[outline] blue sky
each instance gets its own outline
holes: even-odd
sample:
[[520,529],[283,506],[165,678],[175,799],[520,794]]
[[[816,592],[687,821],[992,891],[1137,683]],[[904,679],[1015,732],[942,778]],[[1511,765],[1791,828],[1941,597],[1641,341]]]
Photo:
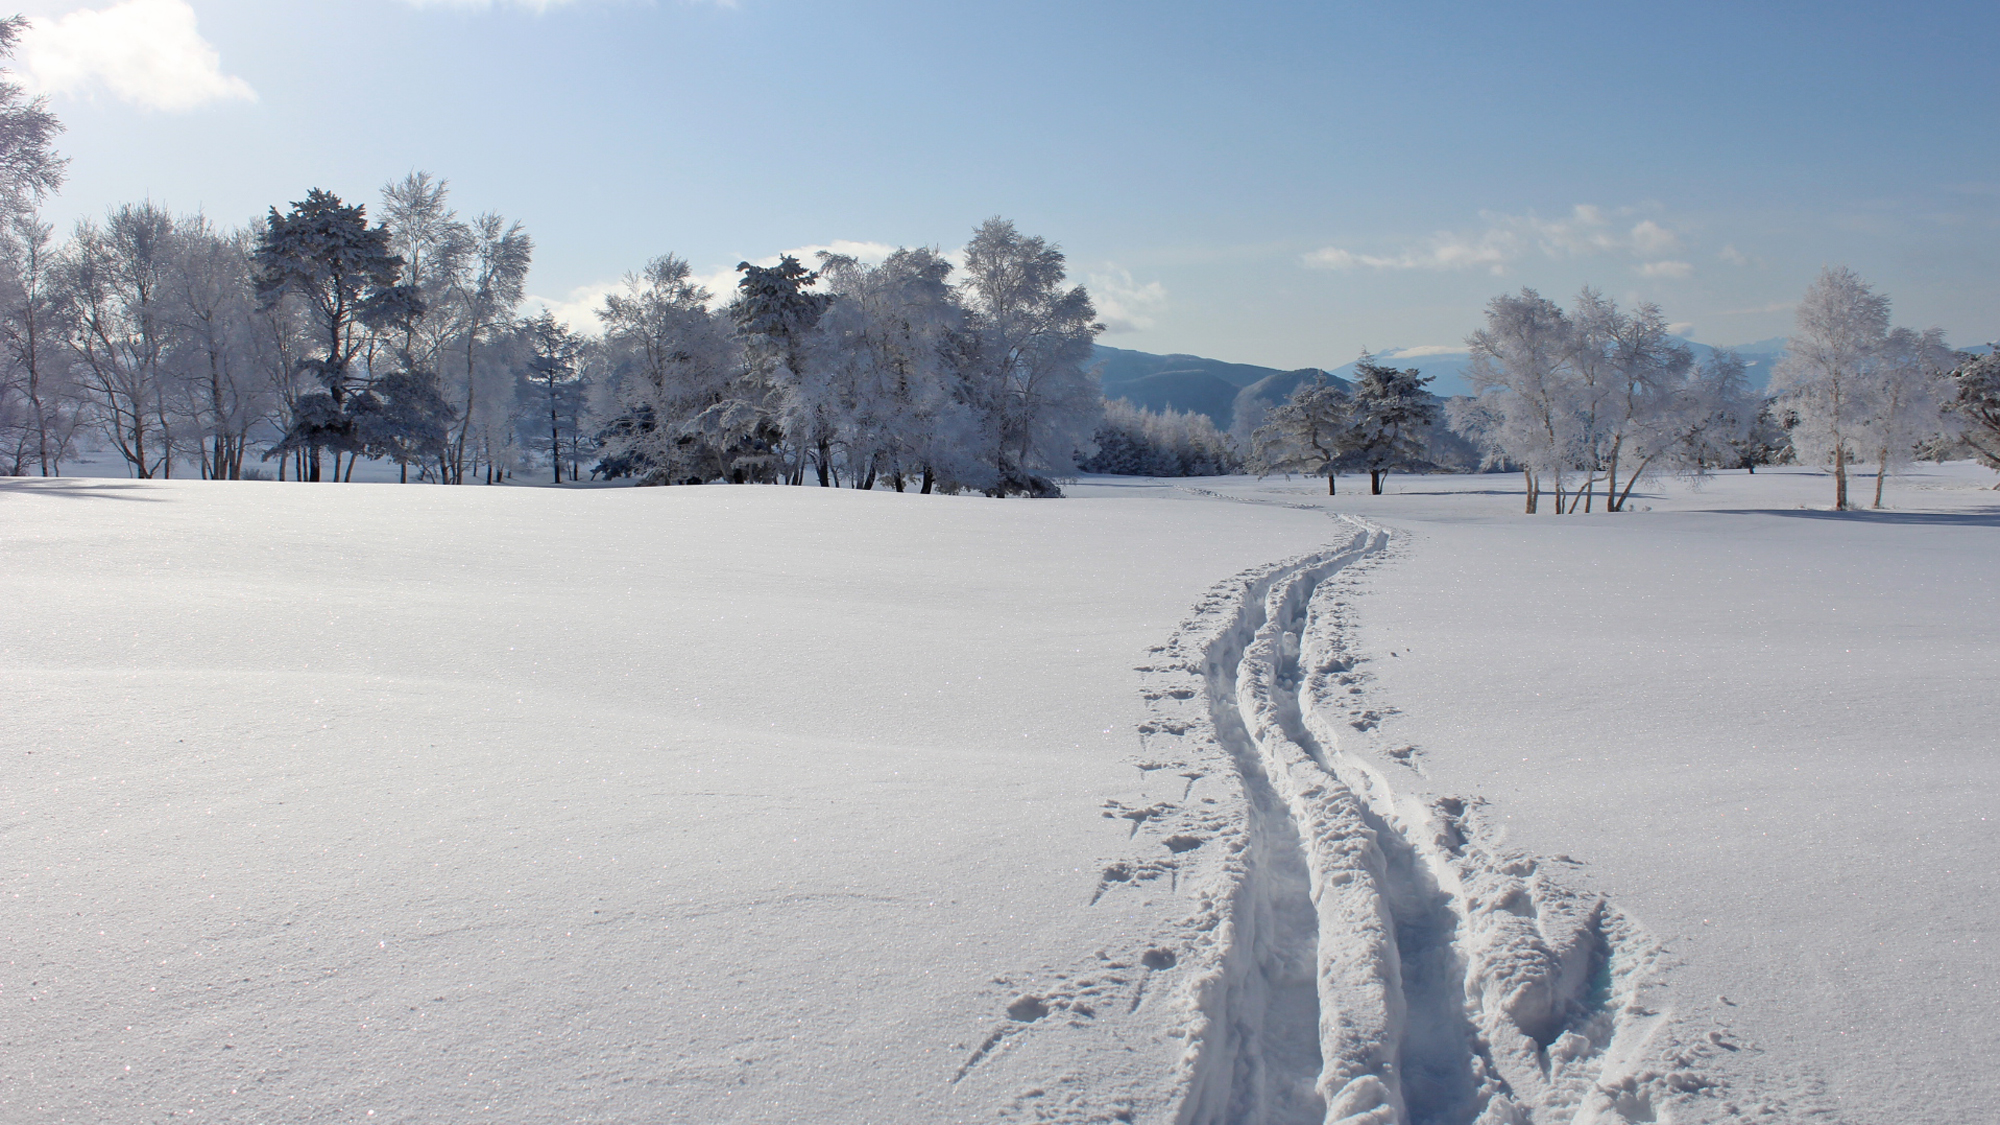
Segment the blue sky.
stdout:
[[1115,329],[1104,343],[1289,367],[1346,363],[1358,350],[1456,346],[1492,295],[1526,285],[1565,299],[1588,282],[1622,300],[1654,299],[1698,341],[1728,345],[1786,333],[1793,303],[1823,264],[1848,264],[1894,299],[1897,323],[1943,326],[1957,345],[2000,337],[2000,102],[1987,54],[2000,31],[2000,6],[1985,4],[1496,4],[1076,3],[930,4],[852,0],[576,0],[538,4],[392,0],[57,0],[22,9],[37,20],[15,65],[66,121],[71,181],[48,211],[59,225],[142,196],[234,224],[321,186],[362,201],[413,168],[447,177],[461,211],[493,210],[523,221],[539,244],[530,292],[572,310],[651,256],[672,250],[720,279],[738,259],[833,243],[957,246],[984,217],[999,213],[1063,246]]

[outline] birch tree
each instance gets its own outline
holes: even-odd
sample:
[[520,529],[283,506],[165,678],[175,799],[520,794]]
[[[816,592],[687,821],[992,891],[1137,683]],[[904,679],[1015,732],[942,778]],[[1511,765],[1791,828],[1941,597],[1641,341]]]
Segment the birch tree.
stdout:
[[1867,425],[1875,410],[1867,365],[1881,347],[1888,332],[1889,302],[1846,267],[1825,267],[1806,292],[1797,310],[1797,331],[1788,339],[1786,356],[1774,369],[1770,387],[1780,404],[1798,417],[1791,438],[1801,460],[1832,464],[1835,510],[1849,509],[1848,465],[1867,449]]
[[4,432],[6,472],[22,476],[34,468],[43,476],[57,475],[83,419],[81,393],[72,376],[64,342],[69,334],[68,310],[58,279],[58,256],[50,226],[29,212],[12,215],[0,235],[0,348],[4,348],[4,377],[0,377],[0,432]]
[[1918,443],[1939,433],[1943,426],[1944,408],[1953,391],[1950,376],[1959,356],[1945,345],[1942,328],[1932,328],[1921,333],[1907,328],[1894,328],[1883,337],[1868,365],[1870,410],[1865,429],[1878,466],[1872,508],[1883,508],[1884,482],[1889,472],[1909,465]]

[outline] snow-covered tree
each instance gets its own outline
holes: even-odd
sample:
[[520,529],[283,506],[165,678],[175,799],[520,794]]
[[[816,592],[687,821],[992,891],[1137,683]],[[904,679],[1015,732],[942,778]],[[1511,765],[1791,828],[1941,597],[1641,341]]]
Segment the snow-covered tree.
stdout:
[[1783,418],[1770,399],[1753,396],[1749,406],[1751,418],[1740,435],[1731,444],[1734,467],[1740,467],[1754,475],[1757,465],[1787,464],[1795,459]]
[[[1627,314],[1586,287],[1579,299],[1576,323],[1593,327],[1580,333],[1579,347],[1593,350],[1601,346],[1609,381],[1604,397],[1592,403],[1592,416],[1588,428],[1590,459],[1585,471],[1605,474],[1607,513],[1620,511],[1646,469],[1663,464],[1713,464],[1689,444],[1689,434],[1705,434],[1704,440],[1721,440],[1722,428],[1740,404],[1734,392],[1724,394],[1731,371],[1740,385],[1742,369],[1723,366],[1708,372],[1706,381],[1694,373],[1692,350],[1672,337],[1660,307],[1647,301]],[[1591,489],[1587,481],[1584,503],[1589,512]],[[1619,479],[1621,466],[1628,471],[1622,492]],[[1584,315],[1587,300],[1597,306]]]
[[1960,357],[1946,345],[1940,327],[1920,332],[1906,328],[1894,328],[1883,337],[1867,365],[1870,406],[1866,428],[1877,468],[1873,508],[1883,507],[1884,480],[1890,471],[1909,465],[1920,443],[1937,436],[1945,426],[1944,409],[1954,390],[1950,376]]
[[1486,325],[1466,339],[1473,356],[1466,373],[1476,398],[1453,404],[1449,411],[1453,426],[1486,449],[1488,464],[1512,464],[1524,473],[1527,513],[1536,513],[1544,484],[1553,484],[1557,511],[1562,511],[1567,474],[1582,458],[1586,428],[1574,405],[1577,397],[1570,361],[1575,351],[1575,332],[1560,306],[1525,287],[1519,294],[1496,297],[1487,305]]
[[[566,450],[574,449],[584,428],[585,388],[579,383],[586,342],[545,309],[536,317],[523,321],[519,327],[524,350],[523,380],[527,393],[520,418],[524,446],[538,444],[548,452],[553,484],[562,482]],[[572,480],[576,478],[575,465],[571,465]]]
[[167,359],[171,411],[183,419],[176,450],[198,464],[204,478],[239,479],[251,429],[273,408],[276,397],[262,370],[268,362],[257,330],[256,301],[249,257],[249,232],[221,233],[200,214],[179,218],[174,227],[163,314],[172,332]]
[[174,216],[155,204],[145,203],[114,207],[102,225],[82,220],[61,256],[57,275],[68,306],[69,346],[99,429],[139,479],[171,475],[172,438],[164,361],[172,338],[165,307],[175,232]]
[[822,253],[820,270],[830,303],[814,327],[806,372],[801,373],[799,391],[828,412],[852,487],[871,488],[879,477],[901,492],[912,479],[921,477],[923,492],[931,492],[941,478],[951,488],[983,475],[986,467],[968,456],[980,433],[979,418],[969,404],[958,359],[967,317],[948,279],[953,266],[933,249],[899,249],[872,269],[849,257]]
[[605,458],[599,468],[614,475],[637,474],[653,483],[767,479],[775,472],[773,445],[777,437],[767,390],[748,375],[731,319],[708,312],[709,292],[693,281],[688,262],[670,253],[651,260],[643,271],[625,277],[623,292],[608,295],[599,316],[605,325],[606,383],[611,419],[602,434]]
[[[0,211],[9,216],[29,214],[41,200],[61,186],[68,160],[55,155],[53,139],[64,129],[48,108],[45,97],[29,97],[8,71],[0,70]],[[0,58],[10,58],[22,32],[29,26],[25,17],[18,15],[0,21]]]
[[1381,495],[1389,471],[1425,466],[1425,436],[1440,418],[1437,399],[1425,387],[1433,380],[1414,369],[1398,369],[1377,363],[1365,351],[1356,367],[1347,407],[1347,425],[1336,438],[1339,461],[1368,471],[1372,495]]
[[810,379],[813,331],[830,299],[823,293],[808,292],[820,279],[794,257],[785,254],[777,266],[763,267],[740,261],[737,293],[727,308],[743,341],[750,379],[771,391],[778,423],[792,457],[786,475],[790,484],[802,484],[808,461],[813,465],[820,486],[831,486],[839,405]]
[[14,214],[0,230],[0,459],[0,472],[20,476],[37,469],[44,476],[56,475],[70,450],[74,435],[84,420],[82,390],[73,379],[65,342],[70,329],[51,228],[31,212]]
[[1981,463],[1992,469],[2000,470],[2000,348],[1976,357],[1963,358],[1952,373],[1954,393],[1948,405],[1962,426],[1962,439]]
[[1868,424],[1875,411],[1868,365],[1886,339],[1889,326],[1889,302],[1846,267],[1826,267],[1808,289],[1797,310],[1797,331],[1788,339],[1786,355],[1774,369],[1770,388],[1780,405],[1798,419],[1791,430],[1793,445],[1801,460],[1833,465],[1836,510],[1848,509],[1848,465],[1868,450]]
[[1262,425],[1253,434],[1249,468],[1260,474],[1295,471],[1328,477],[1328,495],[1336,495],[1341,442],[1350,425],[1348,393],[1321,373],[1310,383],[1301,383],[1284,403],[1270,409]]
[[418,171],[383,188],[383,222],[390,235],[390,249],[404,260],[404,279],[422,303],[423,313],[406,321],[397,344],[401,369],[437,381],[437,396],[452,408],[440,421],[450,429],[449,440],[437,459],[436,472],[445,483],[463,483],[468,469],[476,469],[475,417],[489,418],[493,413],[476,411],[483,387],[494,381],[490,372],[482,370],[482,353],[495,336],[510,330],[532,259],[533,243],[520,224],[486,212],[466,222],[449,205],[449,182]]
[[995,494],[1059,495],[1048,475],[1070,471],[1080,454],[1087,454],[1103,408],[1101,385],[1090,363],[1094,339],[1101,330],[1091,298],[1083,287],[1065,287],[1065,259],[1059,248],[1041,238],[1021,235],[1010,221],[996,217],[982,224],[966,247],[964,292],[974,345],[966,358],[968,396],[985,421],[980,443],[995,480],[987,487]]

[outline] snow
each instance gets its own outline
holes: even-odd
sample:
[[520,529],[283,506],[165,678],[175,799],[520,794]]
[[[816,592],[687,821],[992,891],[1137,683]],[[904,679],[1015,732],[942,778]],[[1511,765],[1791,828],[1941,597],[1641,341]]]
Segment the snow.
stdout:
[[1065,501],[1029,502],[766,487],[569,489],[68,480],[0,483],[0,878],[0,1120],[662,1121],[1329,1120],[1707,1121],[1977,1119],[1996,1096],[1994,762],[1998,497],[1989,472],[1952,464],[1890,480],[1890,513],[1826,514],[1827,478],[1795,470],[1641,486],[1631,514],[1522,517],[1517,477],[1390,477],[1390,495],[1325,497],[1322,480],[1085,478]]

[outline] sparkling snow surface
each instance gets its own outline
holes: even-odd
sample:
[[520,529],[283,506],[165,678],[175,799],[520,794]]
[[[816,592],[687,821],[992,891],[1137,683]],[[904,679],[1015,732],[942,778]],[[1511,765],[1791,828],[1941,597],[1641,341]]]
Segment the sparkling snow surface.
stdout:
[[[1989,472],[1955,464],[1890,481],[1891,512],[1830,516],[1824,476],[1782,471],[1655,487],[1625,516],[1522,517],[1515,477],[1392,478],[1383,498],[1305,480],[1083,481],[1058,503],[777,488],[555,489],[72,480],[0,482],[0,1121],[684,1122],[1231,1121],[1252,1101],[1268,1121],[1320,1120],[1328,1105],[1471,1125],[1462,1101],[1406,1093],[1372,1075],[1454,1065],[1420,981],[1382,1027],[1388,1063],[1331,1030],[1385,955],[1334,901],[1339,816],[1363,817],[1389,857],[1432,863],[1418,893],[1494,982],[1565,931],[1604,945],[1561,1028],[1488,998],[1482,1031],[1522,1122],[1979,1120],[2000,1097],[2000,977],[1991,936],[1999,922],[2000,502]],[[1273,825],[1317,849],[1302,916],[1258,850]],[[1238,765],[1308,818],[1247,811]],[[1303,995],[1230,943],[1253,932],[1269,962],[1303,965]],[[1428,951],[1397,912],[1405,977]]]

